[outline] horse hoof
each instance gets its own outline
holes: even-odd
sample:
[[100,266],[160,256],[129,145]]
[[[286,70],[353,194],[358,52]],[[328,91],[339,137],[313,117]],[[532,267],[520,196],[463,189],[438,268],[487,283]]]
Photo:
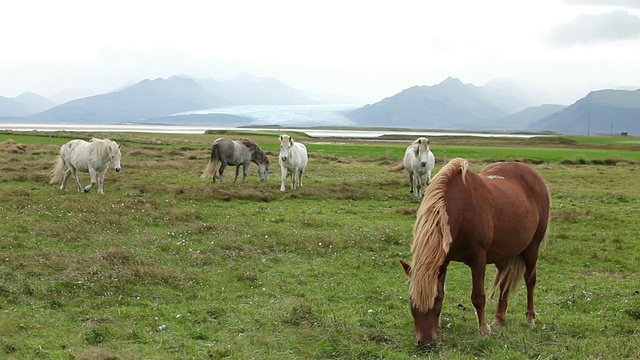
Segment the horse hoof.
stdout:
[[436,350],[436,341],[430,342],[431,343],[421,342],[419,340],[417,348],[419,352],[428,353]]

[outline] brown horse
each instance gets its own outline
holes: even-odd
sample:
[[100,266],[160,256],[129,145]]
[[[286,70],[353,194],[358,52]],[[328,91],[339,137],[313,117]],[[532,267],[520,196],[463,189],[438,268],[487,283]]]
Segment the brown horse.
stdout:
[[534,302],[534,289],[536,282],[536,268],[539,252],[546,242],[550,211],[550,194],[542,178],[530,165],[514,162],[492,163],[478,173],[469,170],[467,160],[458,158],[452,160],[440,170],[434,178],[418,211],[413,230],[413,260],[411,265],[401,260],[405,272],[410,279],[410,302],[419,348],[429,350],[434,346],[442,308],[447,267],[451,261],[463,262],[470,267],[472,274],[472,289],[471,300],[477,312],[479,329],[482,334],[490,334],[490,329],[485,316],[485,297],[484,284],[486,264],[495,264],[497,272],[489,291],[490,296],[499,288],[499,299],[494,324],[504,324],[509,295],[516,287],[520,279],[524,278],[527,290],[527,320],[533,324],[535,319]]

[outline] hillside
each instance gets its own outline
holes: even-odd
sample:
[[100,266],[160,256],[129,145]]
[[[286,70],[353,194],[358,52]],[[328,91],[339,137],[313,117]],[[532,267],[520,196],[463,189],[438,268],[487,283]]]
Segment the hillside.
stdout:
[[9,98],[0,96],[0,117],[20,117],[27,116],[34,113],[43,111],[55,105],[52,102],[45,98],[32,92],[26,92],[14,98]]
[[629,135],[640,136],[640,90],[631,91],[623,90],[602,90],[591,92],[585,97],[565,109],[549,115],[529,126],[529,130],[542,131],[547,130],[567,134],[583,135],[588,134],[619,134],[626,131]]
[[196,80],[201,84],[213,95],[219,98],[227,100],[230,105],[295,105],[314,104],[316,102],[302,92],[286,85],[274,78],[261,78],[246,74],[242,74],[225,81],[221,81],[211,78]]
[[494,120],[495,127],[504,130],[525,130],[533,123],[547,116],[566,108],[564,105],[548,104],[544,104],[539,106],[530,107],[516,113],[508,115],[495,121]]
[[347,117],[356,122],[358,126],[379,126],[412,127],[431,129],[453,129],[482,130],[491,126],[488,121],[506,116],[508,112],[489,100],[489,94],[474,85],[463,84],[459,79],[448,78],[441,83],[433,86],[416,86],[405,90],[398,94],[384,99],[380,102],[348,112]]
[[210,108],[228,104],[225,100],[214,97],[201,85],[194,80],[189,78],[175,76],[167,79],[144,80],[136,84],[115,92],[74,100],[35,115],[34,118],[39,120],[56,121],[116,122],[131,122],[153,117],[164,116],[187,111]]

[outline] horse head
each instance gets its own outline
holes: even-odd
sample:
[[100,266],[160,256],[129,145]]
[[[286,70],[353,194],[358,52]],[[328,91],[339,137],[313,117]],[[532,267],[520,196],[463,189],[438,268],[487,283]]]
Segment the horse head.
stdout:
[[118,172],[121,170],[121,166],[120,162],[121,158],[121,154],[120,147],[121,149],[121,144],[117,144],[115,141],[111,141],[110,145],[109,158],[109,159],[113,165],[116,172]]
[[416,144],[415,149],[415,153],[416,157],[420,159],[420,167],[426,167],[428,163],[428,155],[430,150],[429,146],[431,141],[425,137],[419,137],[414,143]]
[[[431,351],[435,349],[436,345],[436,337],[437,331],[440,326],[440,316],[444,297],[442,292],[438,291],[433,300],[433,306],[426,311],[418,307],[415,303],[413,299],[410,299],[410,307],[412,316],[413,316],[418,348],[421,351]],[[412,273],[411,265],[400,259],[400,262],[406,275],[411,279]]]
[[291,147],[295,144],[293,138],[288,135],[281,135],[280,138],[280,159],[284,162],[286,162],[290,154]]
[[262,153],[262,159],[258,164],[258,170],[260,181],[266,181],[268,180],[269,172],[269,166],[270,162],[267,156],[263,151]]
[[429,350],[435,347],[436,334],[440,326],[440,318],[444,296],[444,285],[448,263],[447,257],[453,240],[446,203],[447,188],[451,178],[458,173],[457,170],[462,170],[463,176],[466,171],[466,161],[463,167],[457,167],[457,162],[452,162],[432,180],[433,189],[425,197],[416,215],[413,231],[414,240],[412,246],[414,256],[411,264],[401,261],[405,274],[410,278],[410,308],[414,321],[414,325],[419,348],[423,350]]
[[245,138],[241,138],[237,141],[247,147],[251,153],[251,161],[258,165],[258,170],[260,181],[267,181],[269,173],[269,166],[270,162],[269,159],[265,153],[258,145],[258,144],[249,139]]

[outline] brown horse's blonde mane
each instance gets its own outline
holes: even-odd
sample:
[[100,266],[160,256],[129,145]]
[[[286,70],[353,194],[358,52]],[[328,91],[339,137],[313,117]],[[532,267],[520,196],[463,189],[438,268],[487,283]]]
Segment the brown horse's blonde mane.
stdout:
[[249,139],[245,138],[241,138],[237,141],[239,142],[245,146],[249,148],[249,149],[253,155],[252,157],[256,157],[256,155],[260,158],[259,161],[260,163],[264,163],[268,164],[269,162],[268,158],[262,149],[253,141]]
[[438,277],[439,269],[448,254],[452,238],[447,215],[445,198],[448,185],[453,177],[460,174],[464,183],[469,164],[466,159],[456,158],[447,163],[436,175],[428,187],[426,195],[418,211],[413,230],[413,242],[412,247],[413,257],[410,277],[411,281],[410,294],[412,305],[422,312],[426,312],[433,307],[438,288]]

